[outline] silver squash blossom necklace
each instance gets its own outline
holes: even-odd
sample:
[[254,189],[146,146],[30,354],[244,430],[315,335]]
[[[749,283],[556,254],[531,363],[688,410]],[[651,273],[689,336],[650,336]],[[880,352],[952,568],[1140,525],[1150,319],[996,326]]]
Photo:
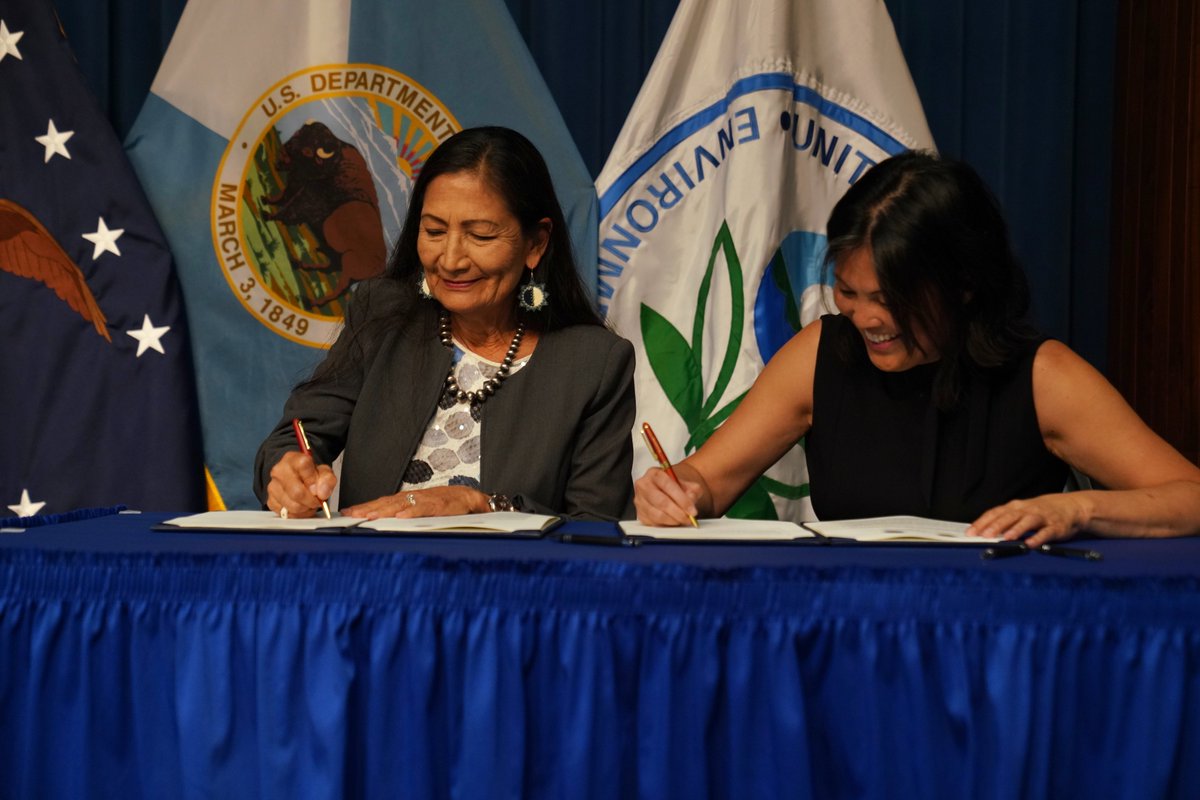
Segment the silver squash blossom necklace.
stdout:
[[[480,405],[496,392],[505,379],[509,376],[512,363],[519,349],[525,329],[524,321],[518,323],[516,331],[505,355],[494,376],[486,380],[479,390],[468,392],[460,388],[455,377],[455,364],[452,362],[445,384],[445,391],[458,402],[468,401],[473,406]],[[442,344],[453,351],[454,346],[451,334],[451,323],[449,314],[443,310],[440,315],[440,339]]]

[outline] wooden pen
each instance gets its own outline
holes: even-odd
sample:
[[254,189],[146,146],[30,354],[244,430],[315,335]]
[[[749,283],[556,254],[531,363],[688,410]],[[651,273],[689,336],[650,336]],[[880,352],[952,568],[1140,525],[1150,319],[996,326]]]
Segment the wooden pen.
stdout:
[[[312,458],[311,450],[302,423],[297,417],[292,420],[294,432],[302,453],[308,455]],[[327,501],[322,500],[321,504],[324,514],[327,519],[331,519],[332,517]]]
[[[649,423],[643,422],[642,429],[643,438],[654,457],[662,468],[676,483],[682,487],[681,483],[651,427]],[[693,527],[700,527],[695,517],[689,514],[688,519]]]

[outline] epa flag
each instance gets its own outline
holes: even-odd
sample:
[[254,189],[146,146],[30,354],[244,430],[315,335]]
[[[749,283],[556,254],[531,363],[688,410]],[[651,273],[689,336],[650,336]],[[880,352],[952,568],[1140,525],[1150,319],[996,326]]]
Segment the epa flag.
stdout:
[[596,199],[593,183],[503,0],[436,4],[402,0],[281,1],[212,0],[186,7],[147,101],[125,143],[177,258],[193,335],[211,507],[258,507],[250,486],[255,449],[277,420],[289,390],[307,375],[337,334],[354,283],[380,273],[403,220],[412,183],[433,148],[463,127],[491,124],[509,126],[527,135],[546,156],[587,274],[584,285],[595,286]]
[[[652,422],[670,456],[677,459],[699,447],[736,407],[768,359],[802,326],[832,307],[822,289],[825,221],[839,196],[873,164],[904,149],[932,147],[932,139],[883,0],[682,0],[649,74],[596,184],[600,202],[599,295],[615,328],[634,342],[638,357],[636,385],[641,416]],[[812,518],[801,443],[746,492],[729,512],[730,516]],[[635,477],[653,464],[648,453],[636,451]]]
[[203,506],[203,478],[196,405],[184,314],[169,249],[114,132],[88,91],[48,1],[12,0],[0,6],[0,323],[4,390],[0,395],[0,500],[18,517],[119,504],[154,510],[194,510]]

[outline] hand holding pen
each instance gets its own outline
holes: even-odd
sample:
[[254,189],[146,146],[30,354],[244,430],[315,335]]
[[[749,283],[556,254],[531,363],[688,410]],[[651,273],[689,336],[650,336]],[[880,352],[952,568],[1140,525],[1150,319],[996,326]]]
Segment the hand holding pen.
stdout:
[[[300,444],[300,452],[304,453],[308,458],[312,458],[312,450],[308,443],[308,438],[304,431],[304,424],[299,420],[292,420],[292,428],[296,435],[296,444]],[[329,502],[323,499],[320,503],[320,510],[325,511],[325,519],[331,519],[335,517],[329,510]],[[287,517],[287,506],[283,506],[280,512],[280,517]]]
[[[658,440],[649,424],[644,422],[642,426],[642,433],[643,439],[653,456],[660,466],[674,482],[682,487],[681,483]],[[688,520],[693,527],[699,527],[698,523],[693,515],[688,514]]]

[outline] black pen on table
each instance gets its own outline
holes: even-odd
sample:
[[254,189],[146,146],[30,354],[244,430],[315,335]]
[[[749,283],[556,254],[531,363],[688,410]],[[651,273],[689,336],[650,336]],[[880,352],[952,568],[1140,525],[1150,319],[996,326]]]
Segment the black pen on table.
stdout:
[[986,548],[981,554],[981,558],[989,560],[1000,559],[1019,555],[1023,555],[1030,552],[1028,546],[1020,542],[1009,544],[1003,544],[996,546]]
[[1092,561],[1102,560],[1102,554],[1098,551],[1090,549],[1063,546],[1047,543],[1042,545],[1037,549],[1042,553],[1059,557],[1076,558]]
[[[661,467],[678,485],[682,485],[651,427],[648,422],[643,422],[642,428],[643,440]],[[693,527],[699,527],[697,520],[689,513],[688,518]]]
[[[306,455],[312,456],[311,450],[302,423],[299,418],[293,418],[292,423],[296,438],[302,453]],[[324,514],[327,519],[331,519],[332,517],[327,501],[322,500],[321,504]]]
[[602,545],[607,546],[636,546],[639,541],[620,535],[616,536],[564,533],[559,536],[558,540],[565,543]]

